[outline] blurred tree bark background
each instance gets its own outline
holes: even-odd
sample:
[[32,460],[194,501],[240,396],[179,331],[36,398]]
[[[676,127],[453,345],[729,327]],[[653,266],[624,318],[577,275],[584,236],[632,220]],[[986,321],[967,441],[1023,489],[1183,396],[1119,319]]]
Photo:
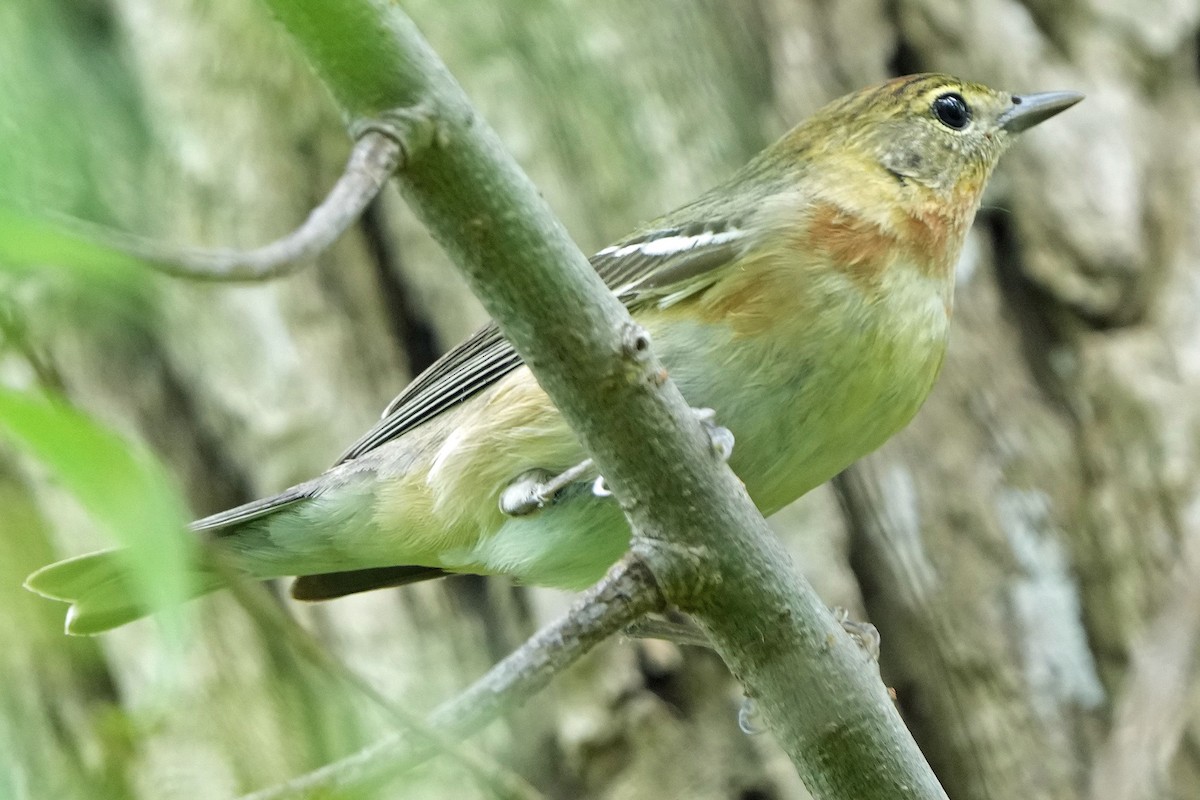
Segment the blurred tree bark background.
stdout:
[[[1200,698],[1195,679],[1200,602],[1200,212],[1193,189],[1200,179],[1200,7],[1189,0],[974,0],[970,2],[773,0],[506,0],[411,0],[404,5],[588,252],[710,186],[828,99],[895,73],[941,70],[1010,90],[1077,89],[1087,102],[1026,136],[1001,165],[958,269],[955,332],[940,384],[914,424],[881,451],[777,516],[772,523],[823,596],[881,629],[883,676],[950,795],[957,800],[1191,798],[1200,794]],[[141,274],[133,297],[53,276],[0,276],[0,382],[58,389],[78,408],[154,450],[168,465],[198,516],[286,487],[327,467],[413,374],[484,321],[448,262],[389,190],[335,247],[295,277],[257,286],[211,286]],[[246,0],[10,0],[0,12],[0,158],[9,202],[78,214],[177,243],[252,247],[292,228],[335,180],[350,146],[333,102],[262,7]],[[61,636],[61,608],[22,592],[23,575],[52,559],[108,544],[35,463],[0,449],[0,797],[224,798],[281,781],[367,744],[391,723],[342,676],[319,667],[224,594],[197,602],[197,637],[173,663],[146,621],[90,641]],[[807,798],[769,734],[746,736],[736,724],[741,692],[712,653],[655,641],[613,641],[554,683],[550,691],[475,741],[550,797]],[[307,607],[279,600],[336,658],[404,707],[420,713],[482,673],[570,598],[497,580],[460,578]],[[491,796],[445,756],[377,796],[452,797]]]

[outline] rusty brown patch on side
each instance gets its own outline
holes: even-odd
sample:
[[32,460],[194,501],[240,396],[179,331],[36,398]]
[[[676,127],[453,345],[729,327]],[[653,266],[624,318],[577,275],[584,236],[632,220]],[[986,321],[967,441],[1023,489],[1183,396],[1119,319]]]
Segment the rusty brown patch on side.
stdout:
[[753,258],[744,258],[710,288],[694,297],[666,310],[728,325],[740,336],[752,336],[768,332],[789,321],[806,318],[812,312],[810,288],[814,270],[828,269],[830,265],[847,277],[866,295],[879,290],[884,272],[902,250],[895,236],[878,225],[846,211],[834,203],[823,203],[814,209],[806,225],[799,227],[790,238],[780,238],[775,247],[759,251]]
[[797,247],[828,258],[830,264],[864,290],[876,288],[883,274],[896,255],[901,244],[894,235],[878,225],[834,204],[824,203],[815,208],[810,222],[796,243]]
[[927,276],[940,279],[948,277],[957,259],[977,203],[978,189],[965,184],[956,194],[954,202],[948,203],[936,197],[911,209],[900,210],[898,227],[902,232],[903,242],[912,254],[912,262]]
[[946,270],[946,261],[950,258],[949,245],[956,236],[955,223],[943,213],[928,208],[909,212],[902,212],[904,237],[909,248],[913,255],[913,263],[922,273],[932,277],[939,275]]
[[665,310],[664,314],[676,314],[712,323],[719,322],[729,326],[738,336],[755,336],[776,329],[788,320],[803,318],[807,295],[804,285],[807,278],[806,267],[811,265],[811,258],[805,253],[770,250],[742,260],[720,280],[703,292]]

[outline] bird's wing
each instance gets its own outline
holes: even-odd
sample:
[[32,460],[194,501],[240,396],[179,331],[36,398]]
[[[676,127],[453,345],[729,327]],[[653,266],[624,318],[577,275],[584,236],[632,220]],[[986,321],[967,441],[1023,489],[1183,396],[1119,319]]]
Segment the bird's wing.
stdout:
[[214,514],[191,523],[190,529],[194,531],[212,532],[219,536],[244,523],[267,516],[285,507],[312,496],[317,484],[313,480],[293,487],[273,496],[254,500],[240,506]]
[[[665,307],[709,286],[716,278],[721,268],[733,262],[745,246],[745,233],[733,221],[718,219],[681,227],[660,227],[637,235],[598,252],[589,260],[605,283],[631,309],[652,303]],[[360,457],[471,397],[523,364],[522,360],[493,322],[448,352],[416,378],[386,407],[382,419],[339,457],[338,464]]]

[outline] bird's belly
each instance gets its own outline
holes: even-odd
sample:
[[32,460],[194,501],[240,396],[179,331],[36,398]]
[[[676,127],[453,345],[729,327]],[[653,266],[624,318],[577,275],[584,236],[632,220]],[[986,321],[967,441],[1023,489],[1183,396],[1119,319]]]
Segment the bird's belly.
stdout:
[[[761,510],[768,515],[817,486],[880,445],[910,421],[929,392],[942,362],[950,315],[941,285],[915,274],[896,277],[883,298],[868,299],[856,287],[834,292],[821,304],[808,304],[815,311],[808,319],[781,320],[777,328],[754,336],[739,336],[721,325],[691,325],[688,331],[676,321],[662,331],[655,345],[682,392],[694,406],[715,408],[718,422],[733,431],[736,440],[730,463]],[[703,352],[723,354],[717,359],[697,358]]]

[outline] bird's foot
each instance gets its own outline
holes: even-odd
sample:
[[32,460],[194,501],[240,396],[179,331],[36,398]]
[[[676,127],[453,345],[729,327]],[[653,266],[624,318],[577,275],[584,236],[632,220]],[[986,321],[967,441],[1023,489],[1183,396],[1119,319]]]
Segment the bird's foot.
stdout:
[[878,662],[880,655],[881,638],[878,630],[873,624],[863,621],[851,620],[849,611],[842,607],[833,607],[832,613],[841,626],[870,657],[873,661]]
[[566,486],[582,478],[593,469],[593,461],[589,458],[557,475],[553,475],[545,470],[534,470],[524,473],[507,486],[501,493],[498,506],[503,513],[510,516],[523,516],[531,514],[541,509],[554,500]]
[[692,411],[694,415],[709,435],[712,452],[724,461],[728,461],[732,454],[734,446],[734,437],[732,432],[727,428],[716,423],[716,411],[711,408],[693,408]]
[[[501,492],[499,503],[500,511],[509,516],[525,516],[540,510],[553,501],[566,486],[581,479],[594,469],[594,462],[589,458],[557,475],[538,469],[529,471],[519,476]],[[691,410],[708,433],[713,453],[725,461],[732,455],[734,438],[730,430],[715,423],[715,411],[710,408],[699,408]],[[611,495],[602,475],[594,480],[592,491],[595,496],[606,497]]]

